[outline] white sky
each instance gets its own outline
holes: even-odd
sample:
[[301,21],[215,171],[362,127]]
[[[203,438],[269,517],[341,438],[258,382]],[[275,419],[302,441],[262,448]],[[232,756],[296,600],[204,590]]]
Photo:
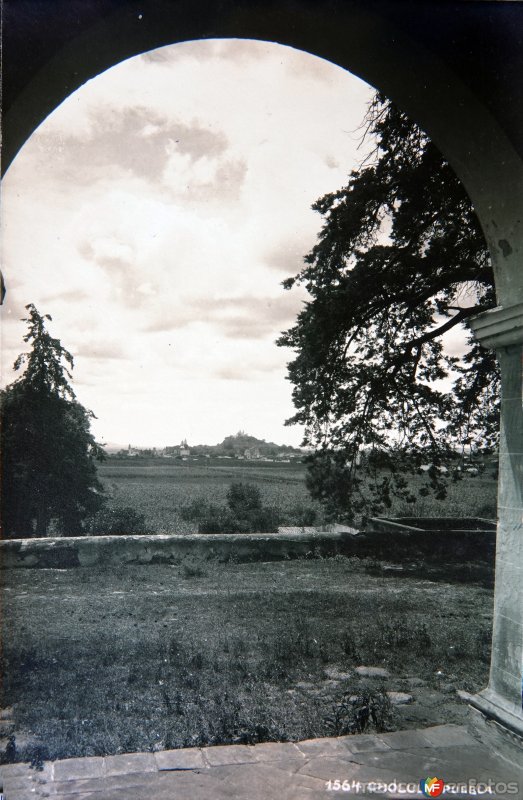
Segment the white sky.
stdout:
[[16,377],[11,364],[24,347],[24,306],[31,302],[54,318],[49,328],[75,356],[73,384],[79,400],[97,415],[92,427],[99,440],[126,445],[172,445],[187,437],[189,444],[215,443],[240,429],[264,439],[299,445],[301,429],[282,424],[294,412],[285,368],[293,353],[273,344],[280,332],[292,324],[304,298],[303,290],[284,291],[280,281],[298,271],[322,223],[309,206],[324,193],[341,188],[363,155],[358,149],[361,123],[372,89],[346,71],[316,57],[280,45],[239,40],[177,44],[128,60],[94,79],[68,98],[35,132],[9,170],[3,183],[2,258],[7,294],[2,313],[2,372],[4,385]]

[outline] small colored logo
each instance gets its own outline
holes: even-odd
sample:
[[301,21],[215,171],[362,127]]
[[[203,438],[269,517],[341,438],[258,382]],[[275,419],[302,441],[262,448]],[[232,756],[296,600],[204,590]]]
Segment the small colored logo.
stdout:
[[420,780],[420,788],[423,793],[425,797],[439,797],[443,793],[444,787],[444,780],[434,777],[430,778]]

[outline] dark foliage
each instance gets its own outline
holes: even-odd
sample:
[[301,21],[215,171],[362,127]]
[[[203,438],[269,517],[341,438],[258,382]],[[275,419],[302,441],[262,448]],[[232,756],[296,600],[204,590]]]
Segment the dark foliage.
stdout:
[[327,716],[325,720],[327,726],[334,736],[339,736],[351,734],[363,734],[369,729],[373,729],[380,733],[390,729],[393,717],[393,709],[392,704],[384,687],[378,689],[366,686],[361,686],[356,693],[346,692],[341,701],[333,706],[332,713]]
[[107,506],[102,508],[93,516],[87,520],[84,526],[84,533],[92,535],[127,535],[147,534],[147,530],[146,519],[144,515],[129,507],[111,506]]
[[276,508],[263,505],[260,491],[255,485],[241,482],[236,482],[231,484],[227,494],[227,506],[219,506],[212,504],[193,504],[185,509],[185,514],[199,521],[199,533],[258,533],[276,532],[281,522],[281,512]]
[[47,315],[41,316],[33,304],[29,304],[27,321],[29,329],[23,341],[31,343],[31,351],[18,357],[13,368],[17,370],[25,365],[25,372],[2,392],[1,422],[2,470],[2,528],[4,537],[46,536],[51,526],[59,533],[80,533],[86,516],[95,512],[102,504],[102,486],[97,477],[95,460],[102,460],[105,454],[90,432],[90,422],[94,415],[78,402],[68,380],[72,375],[63,362],[73,369],[72,355],[46,331],[45,320],[52,318]]
[[250,483],[236,482],[231,484],[227,494],[227,504],[232,513],[239,517],[245,516],[254,511],[259,511],[262,507],[261,493],[258,487]]
[[[373,139],[376,148],[340,191],[322,197],[312,206],[324,219],[322,230],[300,273],[283,284],[288,290],[295,284],[304,284],[310,296],[293,327],[282,334],[277,344],[292,348],[297,354],[288,367],[296,413],[287,423],[305,425],[305,443],[316,451],[309,459],[311,492],[335,515],[352,518],[357,512],[377,512],[389,504],[391,492],[412,501],[412,488],[403,477],[428,462],[433,465],[424,488],[442,496],[445,491],[441,465],[456,466],[457,448],[491,450],[497,446],[498,426],[499,376],[494,354],[482,348],[465,330],[466,319],[495,305],[493,272],[482,231],[465,190],[434,144],[405,114],[378,93],[368,109],[365,136]],[[452,348],[445,347],[445,335],[463,329],[461,353],[455,339]],[[369,455],[380,452],[381,466]]]

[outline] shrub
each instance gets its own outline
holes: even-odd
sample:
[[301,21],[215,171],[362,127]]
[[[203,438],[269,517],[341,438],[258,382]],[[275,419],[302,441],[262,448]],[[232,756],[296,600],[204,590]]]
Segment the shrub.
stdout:
[[[207,505],[204,517],[200,516],[199,533],[258,533],[276,532],[280,523],[281,515],[280,511],[274,507],[262,505],[260,490],[252,484],[238,482],[231,484],[227,494],[227,507]],[[200,504],[194,504],[195,510],[200,514]]]
[[238,518],[226,508],[214,507],[210,506],[208,512],[208,516],[199,523],[199,533],[265,533],[276,532],[279,524],[280,516],[278,509],[270,507],[264,507],[245,513],[243,517]]
[[386,731],[390,727],[393,716],[393,710],[391,702],[384,688],[376,689],[364,686],[359,689],[358,693],[345,693],[341,701],[333,706],[332,713],[325,718],[325,723],[330,732],[335,736],[364,733],[368,728],[374,728],[378,733]]
[[216,508],[207,501],[205,497],[200,495],[186,503],[182,504],[179,509],[179,516],[185,521],[200,521],[210,516],[211,512]]
[[204,567],[202,562],[193,557],[193,558],[190,557],[182,563],[182,573],[183,577],[187,578],[196,577],[204,577],[208,574]]
[[241,518],[254,511],[262,509],[261,492],[254,484],[239,482],[232,483],[227,493],[227,503],[230,509],[236,517]]
[[265,533],[276,532],[280,523],[281,516],[280,511],[275,507],[265,506],[252,513],[249,519],[252,531],[255,532]]
[[85,533],[93,535],[112,535],[143,534],[147,533],[145,516],[128,507],[122,507],[115,506],[111,507],[105,507],[90,518],[85,528]]
[[248,526],[235,518],[233,514],[227,508],[218,506],[209,505],[206,511],[206,517],[199,522],[198,529],[200,533],[237,533],[248,532]]
[[314,526],[317,521],[318,515],[318,511],[314,506],[301,504],[295,506],[288,515],[291,524],[298,527],[309,527]]

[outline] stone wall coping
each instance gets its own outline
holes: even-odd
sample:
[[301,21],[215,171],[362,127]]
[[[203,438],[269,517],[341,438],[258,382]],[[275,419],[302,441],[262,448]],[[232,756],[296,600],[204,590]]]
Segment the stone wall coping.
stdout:
[[306,532],[299,531],[291,533],[259,533],[181,534],[144,534],[92,535],[45,537],[12,538],[0,540],[0,548],[14,547],[31,549],[35,547],[52,547],[59,545],[100,542],[112,542],[125,541],[153,543],[161,541],[166,542],[200,541],[205,542],[278,541],[289,541],[317,539],[327,539],[338,540],[346,534],[350,535],[349,531],[326,531]]

